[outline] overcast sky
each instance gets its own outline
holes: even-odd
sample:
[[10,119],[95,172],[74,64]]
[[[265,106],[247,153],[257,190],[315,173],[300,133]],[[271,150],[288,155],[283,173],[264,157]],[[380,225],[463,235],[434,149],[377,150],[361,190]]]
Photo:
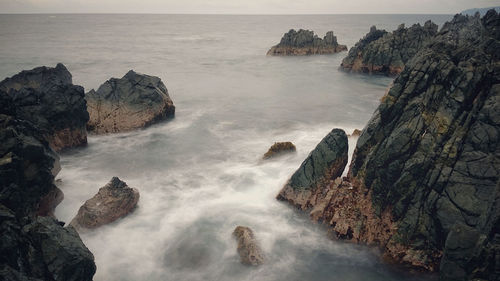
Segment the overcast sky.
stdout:
[[500,6],[500,0],[413,0],[409,1],[401,0],[244,0],[117,0],[0,0],[0,13],[175,13],[242,14],[325,14],[380,13],[425,13],[440,13],[451,14],[459,12],[465,9]]

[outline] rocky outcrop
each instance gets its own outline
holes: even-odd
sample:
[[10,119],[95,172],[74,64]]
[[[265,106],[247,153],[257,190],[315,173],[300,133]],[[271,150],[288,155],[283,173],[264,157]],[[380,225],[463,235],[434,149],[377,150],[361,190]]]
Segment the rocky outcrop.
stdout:
[[117,177],[113,177],[109,183],[103,187],[101,187],[96,195],[84,203],[80,208],[76,217],[69,223],[78,230],[83,229],[91,229],[96,228],[102,225],[110,223],[126,215],[134,210],[139,199],[139,192],[134,188],[128,187],[126,183],[122,181]]
[[320,186],[328,198],[311,207],[311,217],[327,224],[335,237],[380,246],[387,260],[434,271],[440,270],[441,280],[469,280],[473,279],[496,280],[500,278],[500,146],[500,16],[491,10],[483,18],[458,15],[448,22],[429,44],[409,60],[358,139],[348,175],[341,183]]
[[343,130],[339,129],[333,129],[316,147],[303,162],[299,168],[292,176],[285,186],[277,196],[278,200],[288,201],[291,204],[303,210],[307,210],[318,204],[325,193],[326,187],[337,178],[341,176],[348,161],[348,141],[347,136]]
[[276,142],[270,147],[268,151],[264,154],[263,159],[268,159],[276,157],[284,154],[287,153],[295,152],[296,148],[294,144],[290,142]]
[[[21,120],[12,116],[16,114],[16,105],[10,96],[0,91],[0,269],[0,280],[91,280],[96,270],[93,257],[72,227],[63,227],[64,224],[50,217],[39,217],[42,199],[57,193],[54,183],[54,177],[59,171],[59,158],[49,146],[41,131],[34,127],[32,122]],[[46,198],[47,205],[55,207],[55,203]],[[49,207],[46,212],[51,211]]]
[[267,53],[267,55],[278,56],[291,56],[304,55],[327,54],[331,54],[347,50],[347,46],[338,44],[336,36],[333,35],[333,31],[327,32],[323,39],[319,38],[313,31],[300,29],[298,32],[292,29],[287,33],[285,33],[278,45],[272,47]]
[[120,79],[112,78],[99,87],[97,91],[91,90],[86,95],[90,120],[87,127],[90,132],[99,134],[123,132],[146,127],[159,121],[164,119],[173,117],[175,113],[175,107],[169,96],[167,89],[160,78],[152,76],[137,73],[131,70]]
[[372,26],[369,33],[357,43],[354,47],[350,49],[347,57],[342,60],[341,68],[347,71],[367,73],[375,73],[389,75],[399,74],[404,68],[406,63],[427,43],[437,34],[438,26],[430,21],[427,21],[423,26],[416,24],[409,28],[405,28],[404,24],[400,25],[397,30],[393,31],[392,33],[388,33],[384,30],[377,30],[375,26]]
[[233,234],[236,238],[238,242],[237,252],[239,253],[241,263],[248,265],[256,266],[260,265],[264,263],[264,255],[258,244],[253,232],[250,228],[242,226],[237,226],[233,232]]
[[0,84],[0,90],[11,96],[16,118],[32,122],[42,133],[48,141],[52,148],[57,151],[67,148],[86,145],[87,141],[86,123],[89,119],[85,100],[83,87],[72,84],[72,76],[63,64],[58,63],[55,68],[45,67],[38,67],[28,71],[23,71],[18,74],[4,80]]

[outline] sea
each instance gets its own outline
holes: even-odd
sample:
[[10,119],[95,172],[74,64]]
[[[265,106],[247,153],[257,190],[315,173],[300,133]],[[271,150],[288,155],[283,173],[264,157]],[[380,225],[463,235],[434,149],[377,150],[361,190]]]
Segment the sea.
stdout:
[[[372,25],[391,31],[404,22],[406,26],[431,20],[441,26],[453,15],[185,15],[153,14],[50,14],[5,15],[0,15],[0,79],[37,66],[53,66],[62,61],[73,75],[73,83],[83,86],[86,91],[94,89],[112,77],[120,78],[129,70],[160,77],[165,84],[176,107],[175,119],[133,132],[88,137],[88,146],[60,154],[62,167],[57,184],[66,196],[54,213],[60,221],[70,222],[80,207],[115,175],[140,192],[140,201],[133,213],[108,225],[79,235],[94,255],[97,268],[94,280],[327,280],[350,281],[433,280],[435,276],[384,263],[377,248],[329,239],[326,227],[311,222],[307,215],[274,198],[288,179],[323,137],[334,128],[342,128],[348,133],[365,126],[393,79],[385,76],[350,74],[338,69],[346,53],[297,57],[270,57],[265,54],[289,29],[312,29],[321,37],[332,29],[339,43],[351,47],[368,32]],[[257,268],[240,264],[232,231],[239,225],[251,227],[265,255],[265,264]],[[297,153],[266,161],[261,158],[272,144],[281,141],[291,141],[297,146]],[[349,138],[349,149],[352,154],[357,139]]]

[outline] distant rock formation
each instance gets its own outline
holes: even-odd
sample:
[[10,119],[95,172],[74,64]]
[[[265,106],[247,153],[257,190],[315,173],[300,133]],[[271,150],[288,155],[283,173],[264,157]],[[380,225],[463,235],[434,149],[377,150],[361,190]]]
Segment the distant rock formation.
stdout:
[[[358,139],[348,175],[337,183],[320,185],[320,200],[301,200],[299,206],[306,207],[312,219],[329,225],[332,236],[357,242],[380,246],[386,258],[395,262],[433,271],[440,270],[441,280],[499,280],[500,238],[500,15],[491,9],[483,18],[458,15],[444,25],[441,31],[407,63]],[[306,188],[295,188],[295,198],[311,198],[311,191]],[[327,161],[320,161],[321,165],[337,169],[335,165],[327,165]],[[291,188],[288,183],[283,190]]]
[[57,151],[67,148],[79,146],[87,144],[87,139],[86,124],[89,119],[85,100],[83,87],[72,84],[72,76],[65,66],[59,63],[55,68],[45,67],[38,67],[31,70],[21,72],[0,82],[0,89],[12,97],[13,104],[17,118],[29,121],[41,130],[44,135],[53,149]]
[[[50,147],[42,133],[32,122],[23,120],[16,117],[17,103],[13,101],[11,96],[0,90],[0,246],[0,280],[91,280],[96,270],[92,253],[87,249],[76,232],[71,226],[63,227],[64,224],[50,217],[39,217],[41,200],[55,191],[54,178],[60,169],[59,158]],[[51,207],[56,204],[48,202]]]
[[349,135],[347,136],[354,137],[359,137],[361,135],[362,131],[358,129],[354,129],[352,133]]
[[479,12],[480,16],[484,16],[488,11],[492,9],[496,10],[497,13],[500,13],[500,6],[496,6],[498,7],[479,8],[468,9],[461,12],[460,13],[464,15],[474,16],[477,12],[478,14]]
[[89,132],[100,134],[123,132],[145,127],[164,119],[173,117],[175,113],[175,108],[166,88],[160,78],[152,76],[137,73],[131,70],[120,79],[112,78],[99,87],[97,91],[92,90],[87,93],[86,97],[90,119],[87,126]]
[[437,32],[438,26],[430,21],[427,21],[423,26],[416,24],[409,28],[405,28],[403,23],[393,33],[388,33],[384,30],[377,30],[375,26],[372,26],[369,33],[351,48],[346,58],[342,61],[341,68],[347,71],[366,73],[373,73],[389,75],[394,75],[398,74],[404,69],[405,65]]
[[303,162],[299,168],[292,176],[280,193],[277,198],[280,200],[287,201],[291,204],[303,210],[306,210],[317,204],[318,197],[325,192],[324,188],[341,176],[348,161],[348,141],[347,136],[343,130],[339,129],[333,129],[316,147]]
[[122,181],[117,177],[113,177],[109,183],[103,187],[99,189],[98,193],[93,197],[85,202],[80,208],[77,214],[70,224],[78,230],[83,229],[92,229],[112,222],[126,215],[135,209],[140,196],[137,189],[128,187],[126,183]]
[[264,154],[263,159],[268,159],[276,157],[284,154],[287,153],[295,152],[296,148],[294,144],[290,142],[276,142],[270,147],[268,151]]
[[272,47],[267,53],[267,55],[278,56],[294,56],[303,55],[326,54],[331,54],[347,50],[347,46],[338,44],[336,36],[333,35],[333,31],[327,32],[323,39],[320,38],[312,31],[300,29],[298,32],[292,29],[287,33],[285,33],[278,45]]
[[238,242],[238,246],[237,251],[240,257],[241,263],[248,265],[256,266],[260,265],[264,263],[264,255],[258,244],[253,232],[249,227],[239,226],[234,229],[233,235],[237,238]]

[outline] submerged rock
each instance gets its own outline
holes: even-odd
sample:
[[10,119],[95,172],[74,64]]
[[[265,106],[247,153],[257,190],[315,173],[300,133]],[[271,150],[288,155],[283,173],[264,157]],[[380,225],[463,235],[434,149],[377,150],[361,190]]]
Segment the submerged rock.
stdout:
[[357,43],[354,47],[350,49],[347,57],[342,60],[341,68],[348,71],[367,73],[377,73],[389,75],[399,74],[404,68],[406,63],[424,46],[437,34],[438,26],[430,21],[427,21],[423,26],[416,24],[406,29],[403,24],[391,33],[388,33],[384,30],[377,30],[375,26],[372,26],[369,33]]
[[169,96],[167,89],[160,78],[130,71],[120,79],[112,78],[99,87],[97,91],[91,90],[86,95],[90,120],[87,127],[89,131],[98,134],[123,132],[146,127],[159,121],[164,119],[173,117],[175,113],[175,107]]
[[317,204],[317,202],[323,194],[323,190],[334,180],[342,175],[348,160],[348,141],[347,136],[343,130],[339,129],[333,129],[316,147],[303,162],[299,168],[293,175],[278,195],[277,198],[288,202],[304,210],[308,209]]
[[298,32],[292,29],[287,33],[285,33],[278,45],[272,47],[267,53],[267,55],[277,56],[302,55],[327,54],[331,54],[347,50],[347,46],[338,44],[336,36],[333,35],[333,31],[327,32],[323,39],[319,38],[313,31],[300,29]]
[[41,131],[36,128],[33,123],[15,118],[9,114],[15,114],[16,108],[9,95],[0,93],[0,272],[0,280],[91,280],[96,270],[93,256],[83,243],[72,227],[62,227],[62,223],[50,217],[40,217],[36,214],[51,212],[55,203],[47,199],[47,206],[41,203],[44,199],[58,193],[57,189],[54,184],[54,177],[59,171],[59,158],[49,146]]
[[17,118],[32,122],[43,134],[53,149],[57,151],[63,149],[77,146],[86,145],[87,141],[86,123],[89,119],[85,100],[83,87],[72,84],[72,75],[63,64],[58,63],[55,68],[45,67],[38,67],[31,70],[21,72],[0,82],[0,90],[6,92],[1,94],[8,94],[12,99],[12,105],[14,109],[13,115]]
[[319,187],[327,199],[317,204],[311,200],[311,217],[327,224],[335,237],[380,246],[386,258],[399,263],[433,271],[441,270],[441,280],[499,279],[500,235],[500,144],[500,15],[491,10],[483,18],[458,15],[444,25],[441,31],[407,63],[367,125],[358,140],[347,178],[337,184],[323,184]]
[[264,255],[258,244],[253,232],[249,227],[239,226],[234,229],[233,235],[237,238],[238,242],[238,246],[237,251],[240,257],[241,263],[248,265],[258,266],[264,263]]
[[126,215],[134,210],[139,199],[139,192],[134,188],[128,187],[126,183],[122,181],[117,177],[113,177],[109,183],[103,187],[99,189],[98,193],[93,197],[85,202],[80,208],[77,214],[70,224],[78,230],[83,229],[92,229],[112,222]]
[[264,154],[263,159],[268,159],[279,156],[285,153],[295,152],[296,148],[294,144],[290,142],[276,142],[270,147],[268,151]]

